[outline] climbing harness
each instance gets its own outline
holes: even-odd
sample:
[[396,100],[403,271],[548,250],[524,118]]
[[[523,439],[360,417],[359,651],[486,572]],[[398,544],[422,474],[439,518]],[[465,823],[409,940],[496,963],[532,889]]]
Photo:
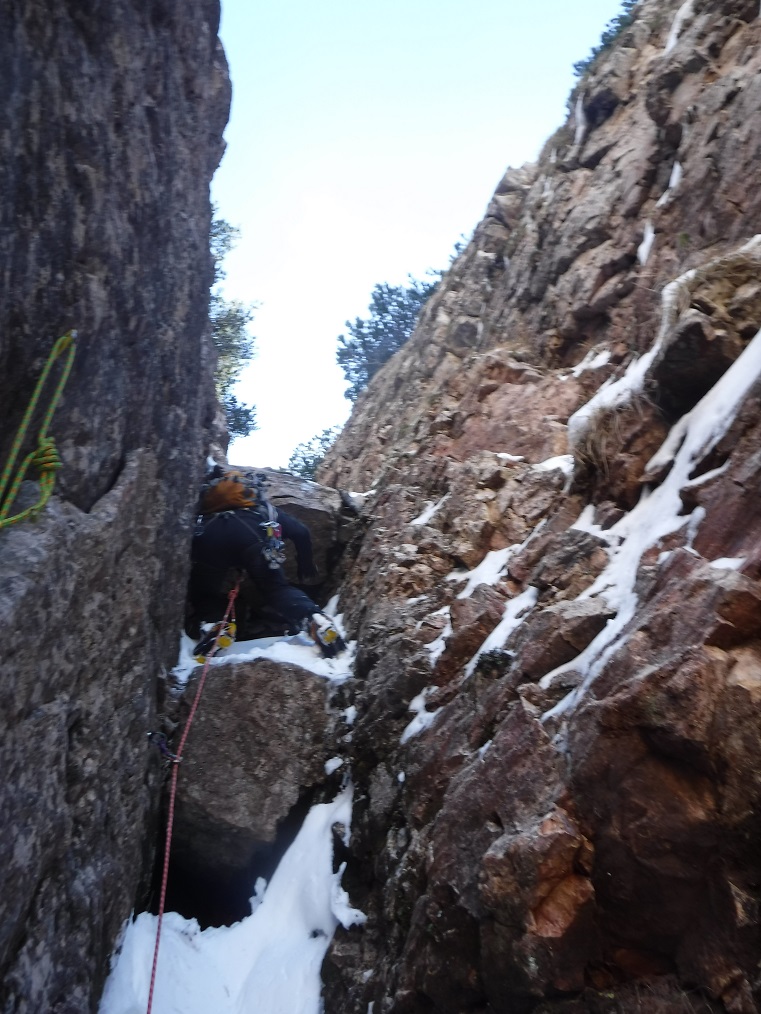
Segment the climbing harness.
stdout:
[[[172,837],[178,774],[183,752],[200,700],[212,658],[218,646],[217,642],[207,655],[192,705],[175,755],[170,755],[172,766],[162,877],[160,893],[156,936],[146,1014],[151,1014],[152,1009],[158,957],[168,878],[169,860]],[[221,624],[225,625],[234,615],[234,605],[240,585],[239,581],[229,593],[227,608]],[[221,625],[217,636],[218,640],[224,628]]]
[[[268,519],[254,524],[248,524],[249,519],[244,511],[233,511],[234,516],[250,531],[257,536],[260,546],[261,553],[268,565],[269,569],[276,569],[286,560],[285,545],[281,537],[282,533],[282,526],[278,523],[275,509],[267,501],[266,506],[268,513]],[[264,508],[265,504],[260,505]]]
[[[72,330],[58,339],[50,353],[33,393],[14,440],[8,460],[0,476],[0,529],[31,516],[36,516],[44,507],[53,491],[56,471],[62,466],[53,439],[47,436],[47,430],[70,373],[74,357],[77,332]],[[12,481],[11,476],[44,387],[55,362],[61,355],[66,357],[62,371],[40,425],[36,448],[28,454],[19,467]],[[40,495],[38,501],[33,505],[12,516],[8,516],[27,471],[34,464],[39,471]]]

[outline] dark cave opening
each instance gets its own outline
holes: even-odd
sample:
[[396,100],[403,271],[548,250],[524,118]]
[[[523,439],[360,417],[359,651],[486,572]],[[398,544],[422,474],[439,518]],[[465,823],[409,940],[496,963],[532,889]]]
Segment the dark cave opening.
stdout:
[[[228,867],[211,868],[194,860],[192,847],[174,834],[171,848],[165,905],[165,912],[175,912],[187,919],[196,919],[201,928],[229,926],[251,914],[250,898],[254,895],[257,879],[262,878],[269,882],[283,856],[295,839],[314,800],[315,790],[305,791],[278,826],[275,840],[256,849],[246,867],[235,869]],[[158,913],[164,861],[166,821],[164,817],[159,835],[152,874],[150,897],[146,909],[153,914]]]

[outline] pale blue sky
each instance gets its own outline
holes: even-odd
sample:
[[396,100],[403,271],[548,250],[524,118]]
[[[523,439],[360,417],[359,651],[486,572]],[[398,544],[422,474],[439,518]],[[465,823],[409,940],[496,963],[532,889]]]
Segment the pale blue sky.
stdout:
[[379,282],[402,283],[408,275],[446,266],[455,241],[475,227],[506,167],[534,159],[547,136],[564,120],[566,98],[574,82],[572,65],[596,45],[607,22],[621,10],[621,0],[533,0],[519,4],[502,0],[291,0],[222,0],[222,33],[234,91],[231,119],[226,132],[227,150],[211,190],[222,217],[241,228],[241,240],[226,261],[225,296],[260,303],[253,326],[258,352],[237,390],[238,397],[257,406],[260,430],[234,445],[230,456],[239,464],[285,466],[294,446],[349,416],[343,374],[335,362],[336,339],[348,318],[364,315],[373,286]]

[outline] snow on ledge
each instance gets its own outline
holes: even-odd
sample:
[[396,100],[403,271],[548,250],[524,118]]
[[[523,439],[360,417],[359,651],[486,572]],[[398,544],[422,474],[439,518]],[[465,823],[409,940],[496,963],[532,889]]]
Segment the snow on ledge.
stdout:
[[738,571],[742,568],[746,561],[746,557],[725,558],[720,558],[709,562],[709,567],[716,569],[722,569]]
[[518,549],[517,544],[498,550],[490,551],[476,567],[469,571],[455,571],[447,575],[445,581],[467,581],[466,586],[455,596],[459,599],[469,598],[475,589],[481,584],[494,585],[506,572],[507,564],[511,556]]
[[[306,633],[297,635],[261,638],[247,641],[236,641],[230,648],[222,650],[211,659],[210,666],[217,666],[263,659],[295,665],[332,682],[341,683],[350,677],[352,673],[356,642],[349,642],[346,651],[333,659],[323,658],[314,642]],[[195,642],[183,632],[180,637],[180,649],[178,663],[172,670],[172,674],[180,687],[184,687],[193,671],[201,668],[192,655]]]
[[761,376],[761,329],[741,354],[694,408],[677,423],[681,441],[677,450],[670,434],[663,445],[671,448],[671,469],[660,486],[642,497],[636,506],[609,530],[611,537],[620,539],[620,545],[611,548],[609,563],[579,598],[602,596],[616,613],[592,642],[574,659],[542,677],[539,686],[552,687],[555,677],[562,672],[574,669],[583,674],[582,683],[542,716],[544,721],[566,716],[573,711],[608,660],[626,638],[625,628],[636,612],[638,600],[635,589],[638,570],[643,554],[665,537],[686,527],[687,545],[691,545],[704,514],[704,508],[698,507],[689,516],[684,516],[681,491],[691,483],[690,475],[728,431],[749,391]]
[[536,588],[530,587],[522,593],[507,602],[502,619],[484,641],[476,653],[469,661],[464,671],[465,678],[471,677],[482,654],[489,651],[503,648],[510,634],[521,624],[537,602],[539,592]]
[[442,709],[438,708],[431,712],[426,711],[426,698],[438,688],[428,686],[409,703],[408,711],[414,712],[415,716],[405,728],[400,738],[400,744],[404,745],[409,740],[431,726]]
[[449,498],[451,494],[447,493],[435,504],[430,501],[426,501],[427,506],[419,516],[407,523],[412,526],[422,526],[427,524],[434,516],[442,506]]
[[606,349],[599,352],[592,350],[588,352],[584,359],[570,370],[570,376],[577,378],[584,372],[601,368],[609,363],[611,356],[610,350]]
[[574,460],[571,454],[555,456],[538,463],[530,465],[530,468],[535,471],[549,471],[560,470],[568,478],[572,477],[574,470]]
[[445,650],[447,641],[453,630],[450,617],[450,606],[445,606],[430,615],[435,616],[442,615],[446,617],[446,622],[445,626],[437,638],[426,646],[429,653],[430,663],[433,670],[437,664],[439,659]]

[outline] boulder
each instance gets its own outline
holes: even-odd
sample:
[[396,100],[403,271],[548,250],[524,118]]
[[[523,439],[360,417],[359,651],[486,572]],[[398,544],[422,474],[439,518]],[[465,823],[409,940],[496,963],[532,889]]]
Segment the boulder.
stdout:
[[[215,666],[210,671],[183,757],[178,784],[174,857],[185,872],[213,871],[222,881],[250,869],[255,858],[275,842],[277,831],[304,793],[325,779],[324,763],[330,755],[326,737],[328,726],[325,681],[298,666],[263,660]],[[200,668],[185,690],[180,717],[186,716],[196,691]]]

